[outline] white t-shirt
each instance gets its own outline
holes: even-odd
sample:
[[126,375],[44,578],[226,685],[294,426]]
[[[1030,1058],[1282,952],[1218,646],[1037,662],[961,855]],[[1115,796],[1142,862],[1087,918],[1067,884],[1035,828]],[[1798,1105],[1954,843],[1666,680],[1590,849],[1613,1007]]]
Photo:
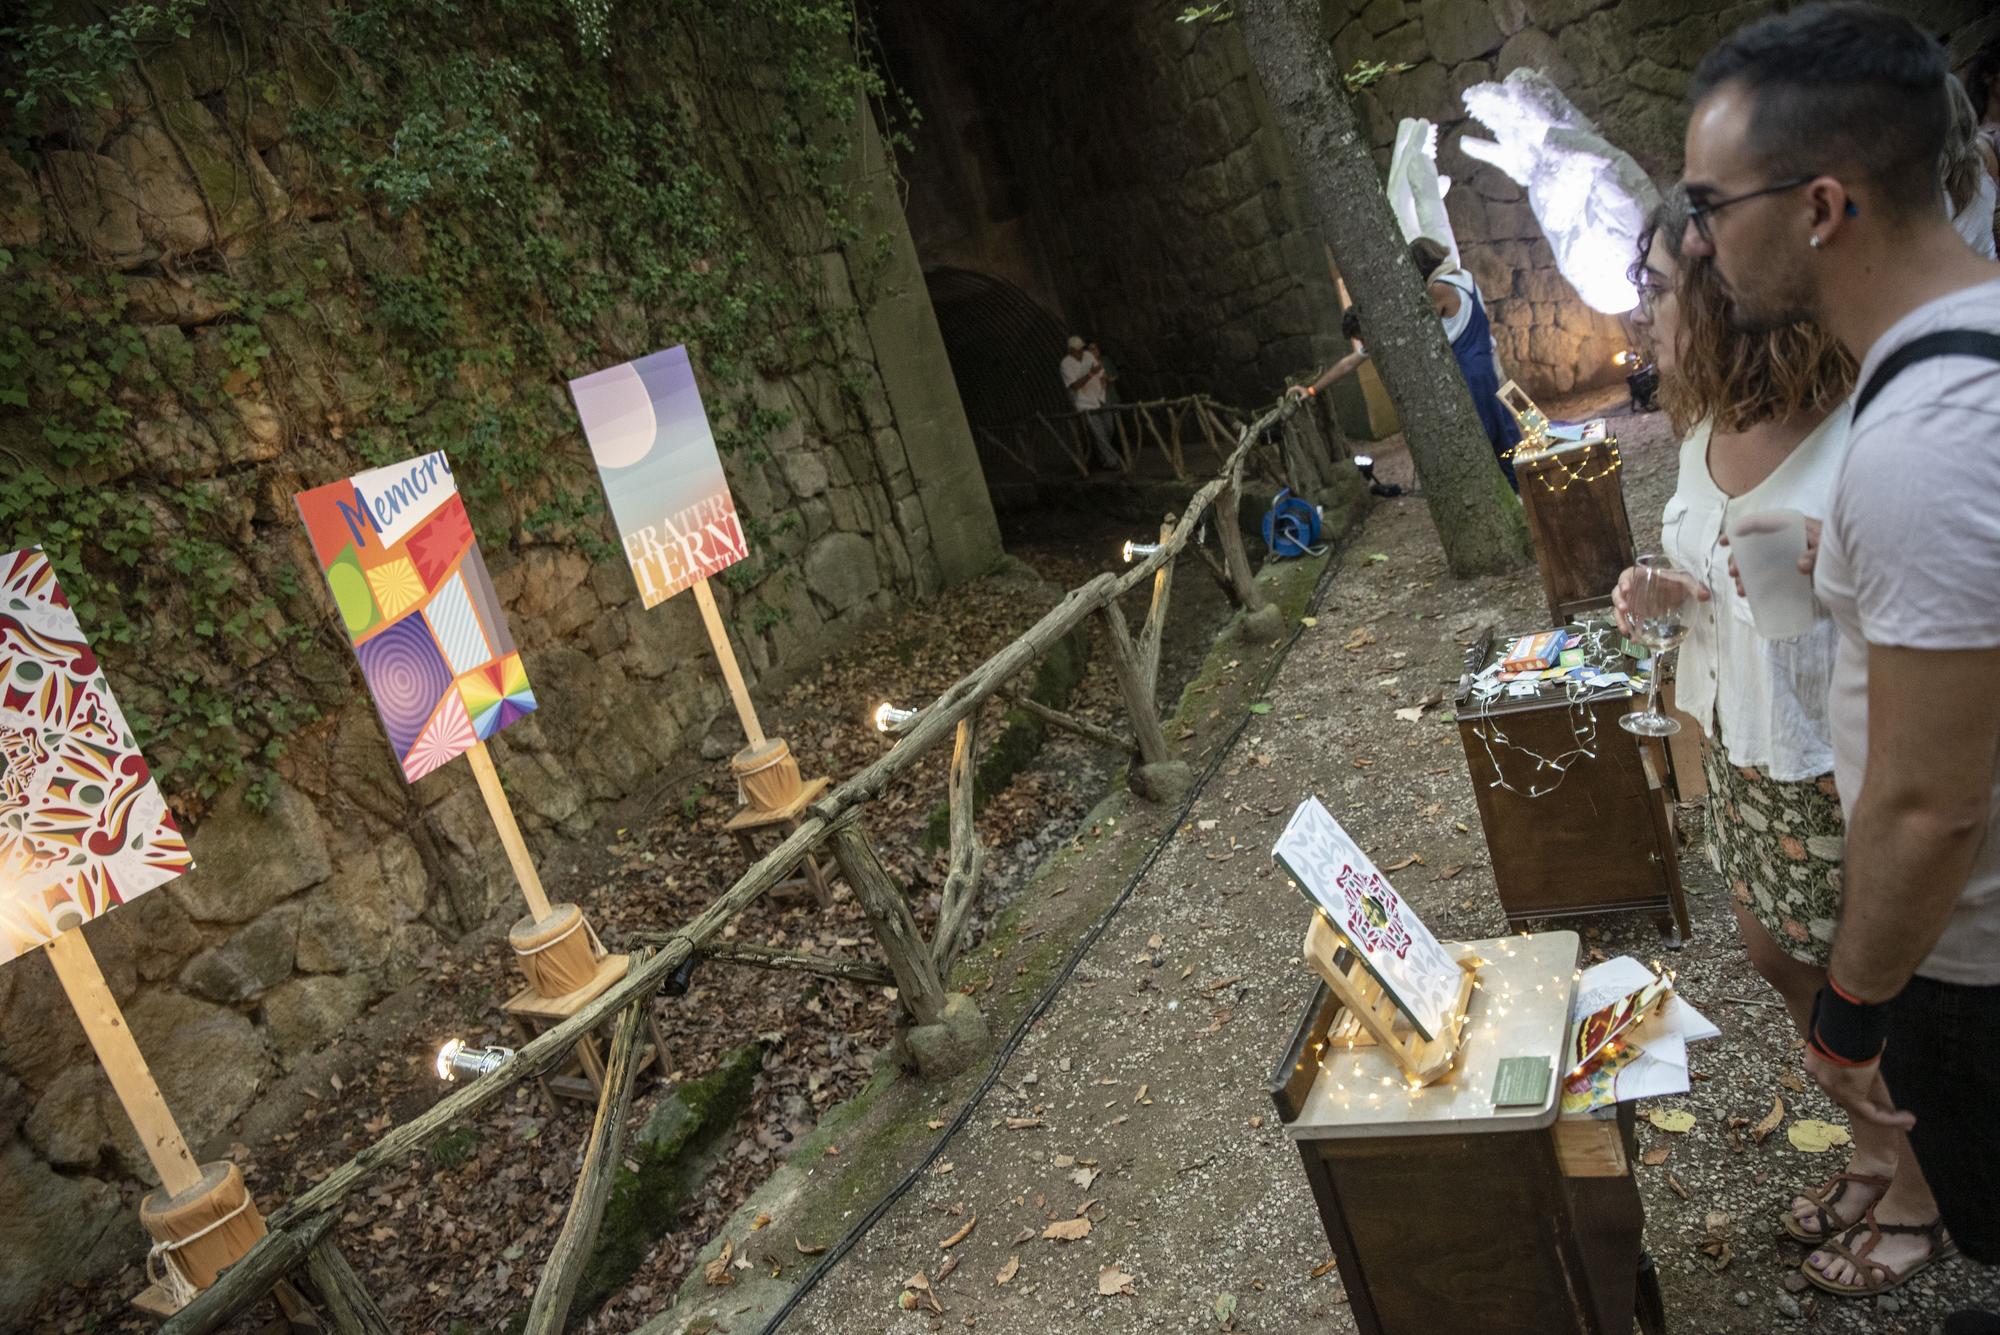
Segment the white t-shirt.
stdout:
[[[1102,407],[1105,401],[1106,385],[1104,377],[1100,374],[1070,392],[1074,408],[1078,411],[1090,411]],[[1067,388],[1087,372],[1099,369],[1099,361],[1086,350],[1082,353],[1063,356],[1060,365],[1061,382]]]
[[[1889,382],[1854,426],[1822,539],[1815,588],[1841,631],[1830,710],[1838,787],[1849,818],[1866,773],[1868,644],[1941,651],[2000,648],[2000,362],[1957,355],[1914,363]],[[1975,985],[2000,984],[2000,775],[1996,775],[1985,837],[1945,931],[1916,973],[1942,982]],[[1953,328],[2000,333],[2000,280],[1931,302],[1898,322],[1871,347],[1856,383],[1864,386],[1888,354],[1922,335]],[[1939,709],[1965,708],[1964,702],[1940,701]]]
[[1946,210],[1952,221],[1954,228],[1976,253],[1988,260],[1996,260],[1995,214],[1996,206],[2000,206],[2000,193],[1993,178],[1982,169],[1978,174],[1978,184],[1974,195],[1962,210],[1952,213],[1949,196],[1946,197]]
[[1838,634],[1824,610],[1804,636],[1779,642],[1757,633],[1747,599],[1738,594],[1728,570],[1729,549],[1719,543],[1731,516],[1787,508],[1824,520],[1846,448],[1846,411],[1843,407],[1807,435],[1762,483],[1737,497],[1727,496],[1714,482],[1708,460],[1713,421],[1699,423],[1681,447],[1677,489],[1662,513],[1663,552],[1711,590],[1712,601],[1696,603],[1677,662],[1675,703],[1715,738],[1717,719],[1729,764],[1764,768],[1774,779],[1788,782],[1817,778],[1835,768],[1827,709]]

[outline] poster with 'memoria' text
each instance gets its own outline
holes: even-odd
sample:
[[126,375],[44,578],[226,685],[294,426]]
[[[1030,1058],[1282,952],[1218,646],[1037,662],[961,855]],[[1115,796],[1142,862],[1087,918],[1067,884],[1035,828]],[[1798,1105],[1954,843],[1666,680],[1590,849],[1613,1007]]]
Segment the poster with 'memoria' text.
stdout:
[[194,863],[48,559],[38,548],[0,555],[0,964],[187,872]]
[[383,726],[407,781],[414,782],[536,708],[535,699],[443,452],[434,452],[297,494],[295,500]]
[[572,380],[570,386],[628,561],[645,606],[650,607],[746,558],[747,546],[684,345]]

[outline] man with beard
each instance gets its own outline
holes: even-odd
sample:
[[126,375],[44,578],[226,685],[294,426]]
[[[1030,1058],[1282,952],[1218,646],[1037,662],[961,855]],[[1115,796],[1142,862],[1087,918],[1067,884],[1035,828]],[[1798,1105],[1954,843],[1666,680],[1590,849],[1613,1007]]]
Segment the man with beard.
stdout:
[[[1969,251],[1940,208],[1941,166],[1949,119],[1943,51],[1908,20],[1871,4],[1808,5],[1739,30],[1706,56],[1695,77],[1685,162],[1692,213],[1684,251],[1712,257],[1740,326],[1760,330],[1809,318],[1829,330],[1861,361],[1850,444],[1819,550],[1815,585],[1842,632],[1830,706],[1838,786],[1848,815],[1844,899],[1827,986],[1816,1001],[1807,1065],[1823,1088],[1854,1115],[1906,1130],[1928,1185],[1897,1186],[1806,1262],[1807,1277],[1835,1293],[1878,1293],[1957,1246],[1982,1263],[2000,1259],[2000,1070],[1986,1046],[2000,1029],[2000,354],[2000,268]],[[1953,1334],[2000,1330],[1992,1314],[1958,1313],[1945,1326]]]

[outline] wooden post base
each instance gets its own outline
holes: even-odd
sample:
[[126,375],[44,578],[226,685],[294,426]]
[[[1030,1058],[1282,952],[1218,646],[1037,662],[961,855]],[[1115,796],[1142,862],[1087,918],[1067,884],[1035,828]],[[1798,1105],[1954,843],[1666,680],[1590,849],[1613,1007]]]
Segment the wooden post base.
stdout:
[[[182,1304],[175,1299],[183,1281],[187,1290],[197,1292],[212,1284],[219,1272],[242,1257],[267,1231],[238,1168],[227,1161],[202,1164],[200,1182],[173,1195],[160,1188],[141,1199],[139,1219],[154,1243],[166,1245],[148,1267],[156,1278],[141,1298],[157,1295],[156,1301],[167,1304],[168,1315]],[[142,1301],[142,1310],[154,1310]]]
[[524,916],[509,930],[509,942],[531,989],[544,998],[564,998],[591,983],[607,953],[578,906],[569,903],[553,904],[549,915],[539,920]]
[[[599,960],[589,982],[567,994],[553,998],[540,995],[533,986],[523,988],[502,1004],[504,1010],[523,1045],[563,1022],[626,976],[630,963],[629,955],[611,954]],[[601,1030],[585,1035],[578,1043],[567,1066],[536,1078],[549,1112],[556,1113],[559,1097],[594,1108],[600,1098],[605,1072],[604,1038]],[[667,1047],[655,1017],[648,1011],[646,1024],[651,1043],[639,1056],[639,1073],[656,1064],[663,1073],[667,1068]],[[615,1016],[606,1020],[606,1029],[615,1021]]]
[[730,764],[732,773],[752,809],[766,813],[781,810],[797,799],[801,784],[800,770],[784,738],[769,738],[762,743],[749,745],[732,757]]
[[1394,999],[1381,987],[1324,912],[1315,911],[1304,942],[1303,954],[1344,1009],[1329,1026],[1329,1042],[1349,1046],[1375,1042],[1401,1066],[1413,1084],[1430,1084],[1449,1072],[1456,1058],[1478,969],[1476,960],[1460,958],[1463,978],[1443,1032],[1428,1041],[1402,1015]]

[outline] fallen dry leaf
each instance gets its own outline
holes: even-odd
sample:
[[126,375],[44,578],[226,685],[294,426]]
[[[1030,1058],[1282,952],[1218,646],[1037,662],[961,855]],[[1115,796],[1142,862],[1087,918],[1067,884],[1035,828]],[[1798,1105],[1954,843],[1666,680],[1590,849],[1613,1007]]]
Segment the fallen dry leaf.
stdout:
[[1772,1106],[1765,1116],[1751,1128],[1751,1135],[1754,1143],[1761,1144],[1781,1123],[1784,1117],[1785,1109],[1782,1099],[1774,1096]]
[[1133,1103],[1143,1103],[1146,1099],[1149,1089],[1149,1084],[1142,1084],[1138,1089],[1134,1097]]
[[1414,707],[1399,708],[1394,711],[1395,716],[1399,721],[1410,722],[1419,722],[1423,716],[1424,710],[1420,707]]
[[937,1278],[937,1282],[941,1282],[958,1267],[960,1260],[960,1254],[954,1254],[948,1257],[940,1268]]
[[1352,632],[1343,646],[1345,650],[1354,651],[1377,642],[1375,634],[1371,626],[1364,625],[1357,628]]
[[1383,866],[1379,869],[1385,872],[1399,871],[1413,865],[1424,865],[1425,860],[1420,854],[1412,853],[1395,862]]
[[1039,1117],[1008,1117],[1004,1119],[1006,1127],[1011,1130],[1017,1130],[1039,1128],[1045,1126],[1044,1120]]
[[770,1225],[773,1219],[767,1212],[760,1212],[755,1216],[751,1227],[753,1232],[758,1231]]
[[939,1245],[943,1249],[948,1250],[962,1242],[972,1233],[977,1223],[978,1216],[975,1211],[964,1226],[947,1238],[942,1240]]
[[1443,868],[1433,877],[1433,881],[1447,881],[1453,879],[1465,870],[1466,864],[1452,864]]
[[1019,1232],[1011,1241],[1011,1245],[1017,1245],[1032,1240],[1035,1235],[1033,1229],[1024,1226]]
[[798,1253],[805,1256],[816,1256],[824,1253],[827,1249],[825,1244],[808,1246],[795,1237],[795,1247]]
[[1065,1241],[1079,1241],[1090,1233],[1092,1226],[1087,1218],[1078,1217],[1058,1221],[1047,1226],[1041,1234],[1041,1238]]
[[1098,1279],[1098,1292],[1100,1296],[1111,1296],[1121,1294],[1129,1296],[1135,1296],[1133,1277],[1125,1273],[1118,1266],[1108,1266],[1101,1270]]
[[1018,1255],[1012,1255],[1007,1262],[995,1276],[995,1285],[1004,1285],[1010,1282],[1018,1273],[1020,1266],[1020,1259]]
[[1070,1180],[1081,1189],[1088,1190],[1101,1170],[1091,1167],[1079,1167],[1070,1174]]
[[1646,1150],[1641,1157],[1642,1163],[1648,1166],[1661,1166],[1668,1160],[1672,1149],[1671,1145],[1661,1144]]
[[1320,1278],[1336,1269],[1338,1264],[1337,1257],[1330,1257],[1325,1261],[1313,1267],[1309,1274],[1311,1278]]
[[726,1239],[719,1255],[705,1265],[703,1271],[704,1278],[707,1284],[714,1287],[725,1287],[735,1283],[734,1276],[730,1272],[730,1262],[733,1256],[733,1241]]
[[1778,1083],[1785,1089],[1795,1093],[1803,1093],[1805,1087],[1802,1079],[1795,1074],[1787,1072],[1779,1076]]
[[1847,1128],[1814,1119],[1805,1119],[1793,1123],[1787,1130],[1787,1138],[1794,1148],[1806,1153],[1823,1153],[1836,1146],[1849,1143],[1850,1137]]
[[1696,1123],[1695,1115],[1689,1110],[1678,1108],[1655,1108],[1648,1113],[1648,1120],[1659,1130],[1673,1134],[1681,1134],[1692,1130]]
[[1690,1191],[1674,1174],[1671,1170],[1667,1170],[1664,1175],[1667,1184],[1682,1200],[1690,1199]]

